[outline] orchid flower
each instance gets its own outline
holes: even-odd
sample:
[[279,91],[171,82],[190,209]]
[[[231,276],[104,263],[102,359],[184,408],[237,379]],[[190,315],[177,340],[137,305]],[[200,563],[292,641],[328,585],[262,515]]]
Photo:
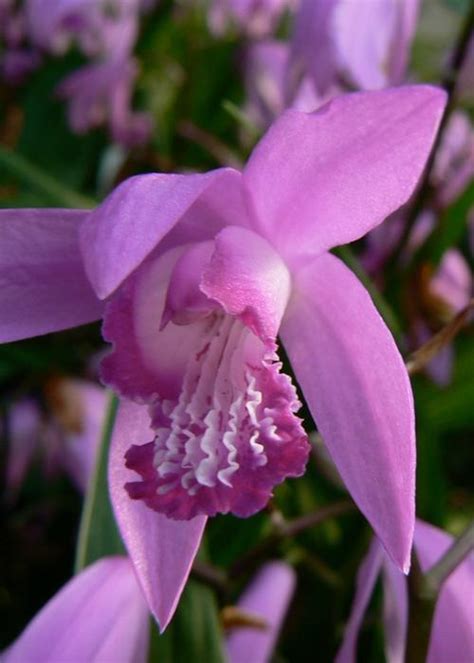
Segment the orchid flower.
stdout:
[[131,106],[133,87],[138,71],[137,63],[132,59],[132,53],[138,33],[139,15],[144,3],[139,0],[113,0],[107,3],[87,0],[28,0],[26,8],[29,30],[32,40],[37,46],[55,53],[64,53],[74,37],[80,49],[91,61],[61,82],[57,90],[59,96],[69,101],[68,117],[71,128],[78,134],[108,122],[114,140],[129,147],[146,142],[151,132],[152,126],[151,118],[143,113],[132,113]]
[[331,87],[344,85],[364,89],[376,89],[399,84],[404,80],[410,45],[415,32],[419,0],[378,0],[374,2],[356,2],[349,0],[302,0],[296,16],[292,47],[293,68],[299,74],[306,73],[311,76],[318,93],[324,95]]
[[[282,113],[287,106],[286,91],[286,79],[290,56],[290,48],[287,43],[274,40],[262,40],[249,46],[246,51],[245,76],[245,85],[247,94],[246,115],[258,126],[266,129],[276,117]],[[323,101],[328,101],[317,95],[311,80],[307,76],[301,82],[290,104],[292,108],[308,112],[313,111],[322,105]]]
[[362,284],[329,249],[362,236],[409,199],[427,159],[445,103],[445,93],[428,85],[341,96],[313,114],[287,110],[258,143],[242,173],[229,167],[195,175],[146,174],[124,181],[96,210],[3,210],[0,262],[1,340],[7,341],[70,327],[104,317],[103,334],[114,348],[102,363],[102,379],[122,396],[112,442],[109,481],[116,518],[150,606],[162,628],[168,624],[188,574],[208,515],[225,512],[247,517],[264,507],[278,482],[303,474],[309,446],[297,413],[299,402],[294,385],[278,359],[276,337],[280,336],[308,406],[347,487],[398,567],[408,570],[414,523],[415,440],[412,392],[405,366],[391,335]]
[[25,478],[27,472],[35,456],[40,455],[45,473],[50,476],[60,467],[67,472],[81,492],[85,492],[95,465],[96,452],[100,441],[100,434],[105,416],[107,399],[105,390],[94,383],[75,379],[59,379],[51,383],[47,390],[46,398],[51,408],[50,416],[43,422],[39,407],[33,399],[26,398],[12,405],[9,411],[8,438],[8,449],[6,469],[6,494],[11,501],[17,494]]
[[238,607],[247,615],[264,621],[260,624],[238,625],[231,629],[226,639],[226,650],[229,663],[243,663],[247,661],[254,663],[267,663],[270,659],[278,637],[290,602],[294,592],[296,581],[295,573],[290,566],[282,562],[272,562],[266,564],[259,572],[239,600]]
[[26,21],[24,11],[11,0],[0,0],[0,76],[10,84],[20,84],[28,74],[38,67],[41,59],[37,50],[27,43]]
[[61,82],[57,89],[58,96],[69,101],[68,116],[70,126],[76,133],[81,134],[108,121],[112,136],[117,142],[127,146],[139,145],[146,142],[152,128],[151,118],[146,113],[132,113],[130,106],[133,87],[138,71],[136,62],[131,59],[111,59],[103,62],[86,65],[73,73]]
[[229,23],[234,23],[238,29],[250,36],[259,38],[271,34],[275,29],[281,16],[286,9],[293,4],[292,0],[213,0],[209,13],[209,26],[215,34],[219,35],[224,33]]
[[135,577],[132,565],[126,557],[105,557],[88,567],[66,584],[43,608],[34,618],[19,637],[0,657],[2,663],[59,663],[78,661],[92,663],[143,663],[147,662],[149,621],[147,607]]
[[[356,650],[358,634],[378,577],[382,574],[384,591],[384,615],[386,659],[388,663],[403,663],[405,654],[408,619],[408,595],[407,580],[388,558],[375,537],[367,555],[360,568],[352,611],[346,629],[344,640],[336,658],[336,663],[352,663],[356,661]],[[457,567],[444,583],[437,602],[434,616],[427,659],[427,663],[466,662],[474,660],[474,631],[472,625],[472,601],[474,594],[474,554],[470,553],[468,557]],[[449,548],[453,541],[452,537],[439,529],[420,520],[417,520],[414,539],[414,546],[423,572],[429,570]]]

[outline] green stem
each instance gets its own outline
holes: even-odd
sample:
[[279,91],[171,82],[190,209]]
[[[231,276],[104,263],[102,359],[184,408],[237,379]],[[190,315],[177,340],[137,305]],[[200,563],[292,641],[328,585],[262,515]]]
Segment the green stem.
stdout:
[[123,553],[123,545],[116,526],[108,494],[107,465],[110,443],[114,426],[119,402],[115,395],[111,393],[108,409],[103,428],[100,445],[98,449],[94,472],[90,480],[84,503],[81,520],[76,551],[75,568],[76,573],[80,572],[84,567],[103,556]]
[[453,543],[445,553],[431,569],[424,575],[424,593],[429,597],[436,597],[439,593],[443,584],[474,548],[474,521],[472,521],[464,531]]
[[442,140],[447,124],[455,106],[455,90],[458,78],[467,54],[470,42],[474,29],[474,2],[471,1],[471,6],[462,25],[454,50],[453,55],[442,80],[442,86],[448,94],[448,101],[440,123],[439,129],[419,186],[418,192],[408,213],[402,234],[389,260],[389,267],[393,267],[398,261],[406,246],[419,214],[426,205],[432,193],[430,180],[438,149]]
[[8,172],[46,197],[51,204],[72,208],[90,208],[95,206],[96,202],[92,199],[76,192],[65,187],[52,177],[33,164],[21,155],[6,148],[0,145],[0,165],[4,167]]
[[431,629],[436,600],[431,597],[427,597],[424,592],[424,577],[416,554],[413,550],[411,571],[408,577],[408,592],[409,600],[407,641],[405,663],[425,663],[427,659]]

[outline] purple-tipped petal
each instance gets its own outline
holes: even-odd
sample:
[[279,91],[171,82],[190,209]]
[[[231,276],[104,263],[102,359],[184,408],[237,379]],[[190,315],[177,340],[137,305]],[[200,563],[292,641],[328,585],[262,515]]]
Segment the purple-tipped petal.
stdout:
[[173,521],[147,507],[143,502],[131,500],[124,488],[125,483],[136,478],[135,474],[125,467],[124,454],[134,441],[140,444],[153,438],[153,434],[150,428],[150,418],[147,407],[124,401],[120,405],[113,436],[109,464],[109,482],[111,498],[116,518],[122,535],[150,609],[158,621],[161,630],[165,629],[172,617],[189,574],[193,560],[198,549],[206,521],[206,517],[197,517],[189,521]]
[[[473,617],[474,583],[474,553],[471,552],[468,556],[447,579],[441,590],[435,611],[427,660],[430,663],[462,662],[474,660],[474,638]],[[417,520],[415,532],[415,548],[420,561],[421,568],[425,572],[434,565],[447,550],[453,542],[453,537],[427,523]]]
[[295,275],[293,295],[282,323],[281,335],[297,378],[319,430],[348,489],[397,565],[406,571],[409,567],[414,521],[415,443],[413,397],[405,366],[392,337],[363,286],[344,264],[329,253],[315,259],[312,264]]
[[270,659],[295,588],[296,577],[292,568],[283,562],[273,562],[265,565],[242,596],[237,606],[245,612],[260,618],[266,622],[266,628],[250,627],[235,627],[226,639],[226,647],[229,663],[266,663]]
[[[205,223],[200,227],[191,222],[187,223],[184,241],[208,239],[217,213],[221,227],[229,217],[233,217],[241,211],[241,216],[246,217],[243,207],[225,212],[230,196],[233,203],[240,198],[240,173],[229,168],[223,168],[209,173],[192,175],[151,174],[132,177],[117,187],[101,205],[89,215],[81,229],[81,246],[87,273],[99,297],[104,298],[110,295],[121,283],[155,248],[158,244],[195,204],[202,215],[204,206],[208,216],[208,230]],[[214,210],[217,202],[219,209]],[[197,233],[200,237],[190,236]]]
[[26,209],[22,210],[0,210],[0,308],[1,312],[0,333],[0,342],[7,342],[65,329],[93,321],[101,317],[103,305],[97,299],[85,275],[78,244],[78,227],[87,215],[87,211],[56,209]]
[[148,647],[148,610],[129,560],[123,557],[108,557],[100,560],[75,577],[54,597],[45,606],[30,623],[22,634],[2,656],[3,663],[57,663],[74,662],[103,663],[110,660],[116,663],[146,663]]
[[275,123],[255,149],[244,171],[244,180],[256,228],[287,258],[298,264],[298,260],[316,255],[331,247],[358,239],[404,203],[413,192],[428,157],[447,97],[442,90],[428,86],[411,86],[402,88],[348,95],[336,98],[314,113],[308,114],[288,110]]
[[354,663],[357,659],[356,655],[359,632],[361,628],[366,610],[370,601],[378,577],[382,568],[384,557],[384,552],[378,540],[374,538],[370,546],[369,550],[360,567],[357,575],[356,590],[349,619],[346,625],[343,642],[335,658],[335,663]]

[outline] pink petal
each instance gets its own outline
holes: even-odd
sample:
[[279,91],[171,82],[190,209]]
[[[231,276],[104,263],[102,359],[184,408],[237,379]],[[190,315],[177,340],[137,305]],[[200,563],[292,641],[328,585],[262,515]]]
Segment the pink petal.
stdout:
[[67,661],[87,661],[91,663],[102,663],[109,660],[118,663],[143,663],[147,660],[148,638],[148,611],[129,560],[123,557],[104,558],[87,568],[65,585],[61,591],[51,599],[30,623],[22,634],[2,656],[3,663],[63,663]]
[[160,328],[169,280],[177,261],[183,252],[180,247],[160,255],[155,261],[149,260],[117,291],[106,306],[103,329],[104,338],[113,343],[113,351],[102,360],[101,375],[104,382],[125,398],[144,402],[153,400],[158,392],[163,398],[174,398],[180,393],[182,379],[185,373],[190,354],[194,350],[196,339],[196,329],[207,325],[206,321],[197,322],[193,325],[176,325],[171,322],[160,332]]
[[252,582],[239,601],[237,606],[245,612],[263,619],[267,625],[265,629],[250,627],[237,627],[231,631],[226,640],[226,647],[229,663],[242,663],[246,661],[254,663],[266,663],[270,659],[295,588],[296,580],[296,575],[291,567],[281,562],[272,562],[266,564]]
[[379,0],[375,2],[354,3],[350,0],[338,0],[333,15],[332,29],[334,43],[340,68],[348,75],[357,87],[365,89],[375,89],[385,87],[390,84],[395,85],[403,82],[411,42],[415,30],[418,10],[418,0],[405,0],[401,3],[396,0]]
[[237,316],[264,340],[276,338],[280,324],[289,296],[291,284],[288,269],[273,248],[260,236],[249,230],[232,226],[224,229],[215,239],[215,249],[208,268],[205,272],[201,288],[206,295],[220,304],[229,315]]
[[[434,618],[427,661],[431,663],[445,663],[449,661],[474,661],[474,631],[472,617],[474,590],[474,552],[468,556],[449,577],[442,588],[436,608]],[[419,557],[422,570],[426,572],[446,551],[453,542],[453,537],[440,530],[417,519],[415,534],[415,548]]]
[[296,265],[304,258],[316,255],[331,247],[358,239],[379,223],[408,199],[417,183],[430,151],[447,97],[442,90],[427,86],[409,87],[341,96],[328,103],[315,113],[307,114],[291,110],[284,113],[270,129],[255,149],[244,171],[244,180],[256,228],[287,258],[291,258]]
[[367,292],[353,274],[334,256],[325,254],[294,276],[294,292],[282,324],[281,335],[297,378],[319,430],[348,489],[397,565],[406,571],[409,567],[414,521],[415,445],[413,397],[406,369],[392,337],[374,306]]
[[377,539],[374,537],[368,552],[359,569],[357,576],[356,590],[350,617],[346,625],[343,642],[335,658],[335,663],[353,663],[357,660],[356,653],[358,636],[363,622],[364,616],[374,590],[376,582],[382,568],[384,553]]
[[0,308],[2,312],[0,327],[0,342],[8,342],[64,329],[90,322],[101,317],[102,305],[95,296],[84,272],[78,245],[78,226],[89,213],[77,210],[43,209],[6,210],[0,210],[0,222],[2,230],[0,236]]
[[[99,297],[104,298],[110,295],[131,272],[137,267],[180,220],[189,209],[191,220],[186,222],[183,239],[188,242],[210,238],[216,225],[222,227],[226,220],[241,212],[241,216],[245,217],[244,207],[238,208],[240,197],[240,173],[227,167],[200,175],[148,174],[130,178],[113,191],[103,203],[89,215],[81,230],[81,245],[87,273]],[[226,214],[225,206],[230,201],[236,202]],[[199,224],[200,215],[206,218],[207,224]],[[194,204],[197,213],[193,214]]]
[[337,3],[333,0],[301,0],[299,9],[296,15],[294,31],[291,46],[291,61],[292,67],[296,73],[307,70],[312,79],[319,94],[326,94],[337,77],[337,68],[336,53],[330,29],[333,13]]
[[468,304],[473,292],[473,277],[468,264],[462,254],[456,249],[449,249],[444,254],[440,264],[437,270],[430,281],[430,290],[438,297],[447,302],[454,312],[458,312],[464,308]]
[[206,517],[197,517],[189,521],[173,521],[151,510],[140,501],[131,500],[124,488],[124,484],[135,478],[135,474],[126,468],[124,462],[124,454],[133,442],[141,444],[145,440],[149,441],[153,435],[150,428],[150,417],[146,407],[125,401],[120,405],[113,436],[109,464],[109,481],[112,504],[119,527],[150,609],[156,618],[162,630],[166,628],[173,615],[199,546],[206,521]]

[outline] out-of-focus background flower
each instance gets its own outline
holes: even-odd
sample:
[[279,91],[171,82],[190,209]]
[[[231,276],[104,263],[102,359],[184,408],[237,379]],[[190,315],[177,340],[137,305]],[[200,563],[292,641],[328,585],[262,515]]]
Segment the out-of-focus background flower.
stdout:
[[[367,285],[405,358],[448,325],[434,355],[419,358],[413,381],[417,418],[417,517],[456,537],[474,517],[474,329],[471,312],[455,329],[448,326],[471,301],[474,253],[474,43],[471,0],[0,0],[0,207],[92,207],[126,177],[143,172],[199,172],[225,165],[239,167],[265,129],[287,106],[310,112],[341,93],[423,81],[447,87],[451,101],[434,158],[411,202],[341,256]],[[370,528],[350,502],[306,407],[302,409],[307,431],[312,431],[313,453],[304,478],[279,485],[268,509],[247,520],[222,515],[209,522],[200,556],[174,621],[162,638],[152,623],[150,661],[220,661],[224,650],[234,663],[273,656],[275,661],[331,661],[341,646],[353,599],[357,573],[373,538]],[[75,560],[84,555],[84,517],[77,551],[78,532],[84,500],[90,507],[96,493],[106,502],[105,481],[97,468],[108,397],[98,378],[98,365],[105,346],[95,323],[71,331],[0,346],[0,652],[12,643],[31,619],[71,578]],[[381,661],[384,654],[383,583],[379,581],[367,602],[357,638],[360,661]],[[327,510],[327,516],[305,523],[296,519]]]

